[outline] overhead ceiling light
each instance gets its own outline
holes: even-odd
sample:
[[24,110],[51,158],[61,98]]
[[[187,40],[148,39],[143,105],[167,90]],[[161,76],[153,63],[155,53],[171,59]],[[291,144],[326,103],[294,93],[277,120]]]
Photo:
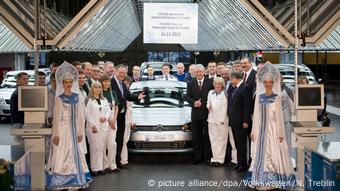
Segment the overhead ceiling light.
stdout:
[[220,51],[218,50],[216,50],[213,52],[214,56],[218,56],[220,53]]
[[102,58],[107,54],[104,52],[99,52],[98,55],[98,56]]

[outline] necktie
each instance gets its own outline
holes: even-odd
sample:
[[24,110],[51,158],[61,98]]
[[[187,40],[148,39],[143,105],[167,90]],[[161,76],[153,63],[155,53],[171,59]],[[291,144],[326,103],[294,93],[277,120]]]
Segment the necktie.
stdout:
[[234,92],[236,88],[237,87],[233,87],[230,83],[229,89],[227,90],[228,96],[228,105],[227,112],[229,115],[229,110],[231,106],[231,104],[233,97]]
[[243,81],[246,82],[247,74],[248,73],[244,73],[244,76]]
[[124,97],[123,83],[123,81],[119,81],[119,87],[122,97]]
[[165,77],[168,82],[168,76],[166,75]]
[[199,85],[198,83],[199,87],[199,90],[203,89],[202,88],[202,81],[199,81]]

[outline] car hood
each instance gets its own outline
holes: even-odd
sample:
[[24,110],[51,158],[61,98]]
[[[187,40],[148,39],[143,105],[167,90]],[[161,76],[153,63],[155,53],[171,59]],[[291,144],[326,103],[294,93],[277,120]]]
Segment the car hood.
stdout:
[[0,90],[0,98],[6,99],[10,99],[10,98],[12,94],[15,90],[15,88],[3,88],[1,89]]
[[138,126],[151,126],[160,124],[163,125],[167,125],[171,126],[176,125],[183,125],[189,123],[191,120],[191,108],[189,107],[184,107],[182,108],[133,108],[132,110],[132,114],[134,123]]

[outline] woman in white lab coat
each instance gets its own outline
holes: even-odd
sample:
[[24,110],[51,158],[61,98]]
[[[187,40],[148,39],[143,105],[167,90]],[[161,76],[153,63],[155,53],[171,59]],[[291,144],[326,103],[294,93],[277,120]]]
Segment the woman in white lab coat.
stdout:
[[[102,90],[102,86],[99,82],[95,82],[91,85],[91,89],[85,111],[87,124],[86,125],[86,134],[88,138],[90,147],[90,154],[91,172],[93,176],[100,174],[105,174],[104,170],[106,166],[104,163],[109,163],[108,168],[113,170],[115,165],[114,160],[114,154],[110,148],[108,150],[108,155],[106,155],[106,149],[111,146],[113,140],[112,135],[112,130],[110,130],[109,121],[108,121],[111,115],[110,107],[108,101],[103,97]],[[108,161],[104,160],[108,158]]]
[[215,167],[220,167],[223,165],[225,158],[226,150],[228,139],[228,124],[227,107],[228,105],[226,93],[224,90],[225,83],[222,77],[215,78],[213,83],[214,89],[209,91],[207,102],[207,108],[209,109],[208,122],[208,126],[209,136],[211,143],[211,147],[213,156],[211,159],[211,165]]
[[117,147],[115,139],[116,139],[116,131],[117,133],[116,121],[118,113],[118,107],[119,101],[116,94],[111,88],[111,78],[107,75],[103,75],[99,81],[101,82],[103,89],[103,95],[107,100],[110,106],[111,111],[111,115],[108,120],[109,120],[110,130],[110,136],[109,134],[110,140],[109,139],[108,142],[106,149],[109,150],[110,148],[110,156],[111,157],[104,155],[104,168],[106,168],[106,171],[111,172],[120,172],[117,168],[116,161],[115,157],[111,158],[112,156],[116,156],[116,151]]

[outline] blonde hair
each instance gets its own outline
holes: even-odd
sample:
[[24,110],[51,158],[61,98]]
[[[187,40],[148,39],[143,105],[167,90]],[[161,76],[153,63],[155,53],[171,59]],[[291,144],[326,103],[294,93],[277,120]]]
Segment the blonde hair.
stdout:
[[[95,87],[101,87],[102,89],[102,84],[98,82],[93,82],[91,86],[91,88],[89,94],[89,98],[91,99],[95,99],[93,92]],[[103,92],[104,91],[101,91],[99,97],[100,99],[104,99]]]
[[220,83],[222,86],[223,89],[225,86],[225,82],[223,78],[221,77],[217,77],[215,78],[214,79],[213,84],[215,85]]

